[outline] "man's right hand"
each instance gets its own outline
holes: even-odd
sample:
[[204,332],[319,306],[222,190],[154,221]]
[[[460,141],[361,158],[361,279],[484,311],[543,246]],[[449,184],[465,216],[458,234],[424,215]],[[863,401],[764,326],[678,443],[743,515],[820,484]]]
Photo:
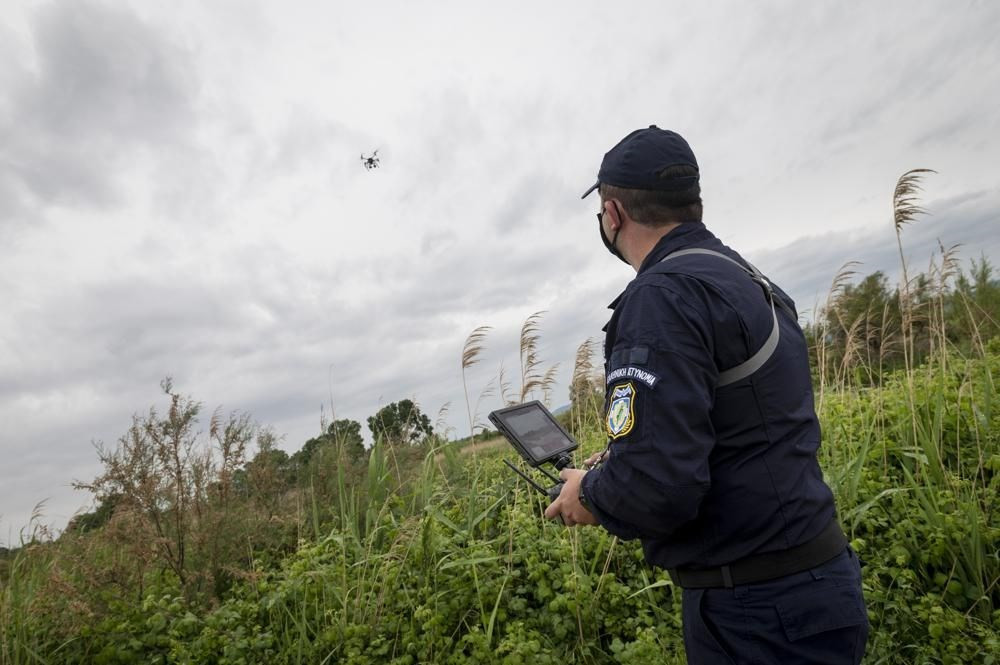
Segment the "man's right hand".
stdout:
[[584,461],[584,466],[589,469],[604,461],[609,454],[610,456],[610,448],[608,448],[603,451],[599,452],[593,454]]

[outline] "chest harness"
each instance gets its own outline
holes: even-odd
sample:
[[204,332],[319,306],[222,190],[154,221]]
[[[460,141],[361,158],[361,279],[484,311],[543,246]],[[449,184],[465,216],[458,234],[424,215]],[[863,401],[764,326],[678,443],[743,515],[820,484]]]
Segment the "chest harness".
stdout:
[[[812,540],[786,550],[753,555],[720,567],[696,570],[672,569],[668,571],[674,583],[684,588],[732,587],[739,584],[748,584],[772,579],[814,567],[834,557],[847,546],[847,540],[835,518]],[[762,288],[772,310],[773,328],[768,338],[757,352],[743,363],[719,373],[718,387],[725,386],[750,376],[762,367],[776,350],[780,337],[776,307],[780,307],[797,321],[797,316],[784,302],[776,298],[772,287],[765,277],[752,264],[748,267],[721,253],[709,249],[692,248],[674,252],[661,260],[655,271],[659,273],[671,272],[664,264],[673,259],[693,254],[717,257],[737,266]]]
[[654,270],[657,273],[671,272],[665,264],[674,259],[689,255],[702,255],[716,257],[724,260],[736,266],[762,288],[772,311],[773,325],[771,333],[760,349],[744,362],[734,367],[719,372],[717,387],[721,387],[734,383],[750,376],[760,369],[774,353],[778,345],[780,337],[780,328],[776,312],[776,303],[796,320],[797,316],[786,304],[776,297],[770,284],[761,272],[751,265],[747,266],[719,252],[707,249],[691,248],[674,252],[662,259]]

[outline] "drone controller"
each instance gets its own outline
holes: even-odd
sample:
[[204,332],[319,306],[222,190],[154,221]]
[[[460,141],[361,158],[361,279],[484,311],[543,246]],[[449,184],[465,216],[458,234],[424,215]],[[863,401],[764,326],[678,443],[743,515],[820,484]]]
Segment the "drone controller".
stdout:
[[547,489],[505,459],[505,464],[530,484],[535,490],[548,497],[551,502],[559,496],[564,484],[560,479],[541,467],[545,464],[552,464],[557,471],[573,467],[570,453],[578,447],[577,443],[544,406],[538,400],[494,411],[489,414],[490,420],[527,463],[540,471],[555,484]]

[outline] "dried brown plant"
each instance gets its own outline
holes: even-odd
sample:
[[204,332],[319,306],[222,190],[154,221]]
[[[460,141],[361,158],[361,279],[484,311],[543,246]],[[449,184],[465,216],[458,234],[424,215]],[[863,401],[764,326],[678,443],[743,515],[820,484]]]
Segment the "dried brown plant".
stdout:
[[462,371],[463,390],[467,407],[467,412],[470,430],[470,437],[475,438],[475,425],[476,419],[474,415],[469,397],[467,378],[467,370],[479,362],[480,356],[485,347],[485,339],[492,326],[481,326],[474,329],[467,338],[463,346],[461,367]]
[[551,407],[551,398],[557,378],[559,363],[555,363],[546,370],[541,381],[541,388],[543,395],[543,401],[547,406]]
[[902,277],[902,285],[899,291],[900,309],[903,319],[901,323],[903,342],[904,360],[908,371],[912,371],[913,355],[913,336],[914,310],[911,294],[911,283],[908,273],[908,267],[903,250],[901,235],[904,226],[911,223],[920,215],[926,214],[926,210],[919,205],[918,193],[921,189],[920,184],[925,173],[937,173],[930,169],[918,168],[906,172],[898,179],[893,196],[893,210],[894,224],[901,263]]
[[577,432],[582,431],[587,424],[595,423],[599,420],[604,386],[603,368],[595,368],[594,359],[597,343],[593,338],[589,338],[578,346],[575,356],[574,366],[570,386],[570,398],[572,410],[572,425]]
[[246,463],[245,450],[258,429],[247,416],[235,413],[224,419],[217,410],[209,422],[209,442],[202,441],[196,428],[202,404],[174,391],[169,377],[160,384],[170,401],[167,413],[161,416],[154,407],[144,416],[133,415],[132,424],[113,449],[97,444],[98,456],[105,469],[92,482],[74,482],[76,488],[90,490],[99,501],[115,501],[114,516],[107,531],[120,539],[120,545],[133,552],[133,560],[142,561],[149,546],[156,552],[156,564],[170,570],[177,578],[186,592],[196,593],[217,589],[215,577],[221,569],[223,562],[232,558],[232,542],[243,541],[246,513],[234,509],[234,473]]
[[524,402],[537,389],[543,389],[544,375],[541,369],[541,361],[538,355],[538,344],[540,337],[539,328],[540,320],[545,311],[538,311],[528,317],[521,328],[520,341],[521,387],[520,401]]
[[828,313],[833,313],[840,327],[845,330],[849,327],[845,324],[839,304],[845,289],[857,273],[855,267],[861,264],[857,261],[848,261],[840,267],[833,279],[827,293],[826,303],[819,309],[818,328],[815,342],[816,346],[815,350],[819,375],[819,393],[818,400],[822,405],[825,387],[831,378],[826,375],[832,363],[830,357],[831,347],[829,337],[831,333],[828,324]]
[[517,404],[516,394],[513,391],[512,384],[506,377],[506,368],[502,361],[501,361],[498,373],[499,394],[505,406],[511,406]]
[[897,235],[901,233],[903,226],[913,222],[918,215],[925,214],[926,210],[918,204],[917,192],[921,191],[920,183],[924,173],[938,173],[931,169],[919,168],[909,170],[899,178],[895,187],[893,197],[894,224]]

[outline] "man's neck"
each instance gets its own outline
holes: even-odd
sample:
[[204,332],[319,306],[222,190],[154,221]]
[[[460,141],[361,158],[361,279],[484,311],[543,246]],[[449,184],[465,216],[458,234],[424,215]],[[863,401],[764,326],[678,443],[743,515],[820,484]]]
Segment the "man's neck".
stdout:
[[629,262],[637,274],[645,259],[662,238],[678,227],[680,223],[673,222],[664,226],[650,227],[636,224],[636,229],[642,229],[635,240],[635,253],[629,253],[636,258]]

